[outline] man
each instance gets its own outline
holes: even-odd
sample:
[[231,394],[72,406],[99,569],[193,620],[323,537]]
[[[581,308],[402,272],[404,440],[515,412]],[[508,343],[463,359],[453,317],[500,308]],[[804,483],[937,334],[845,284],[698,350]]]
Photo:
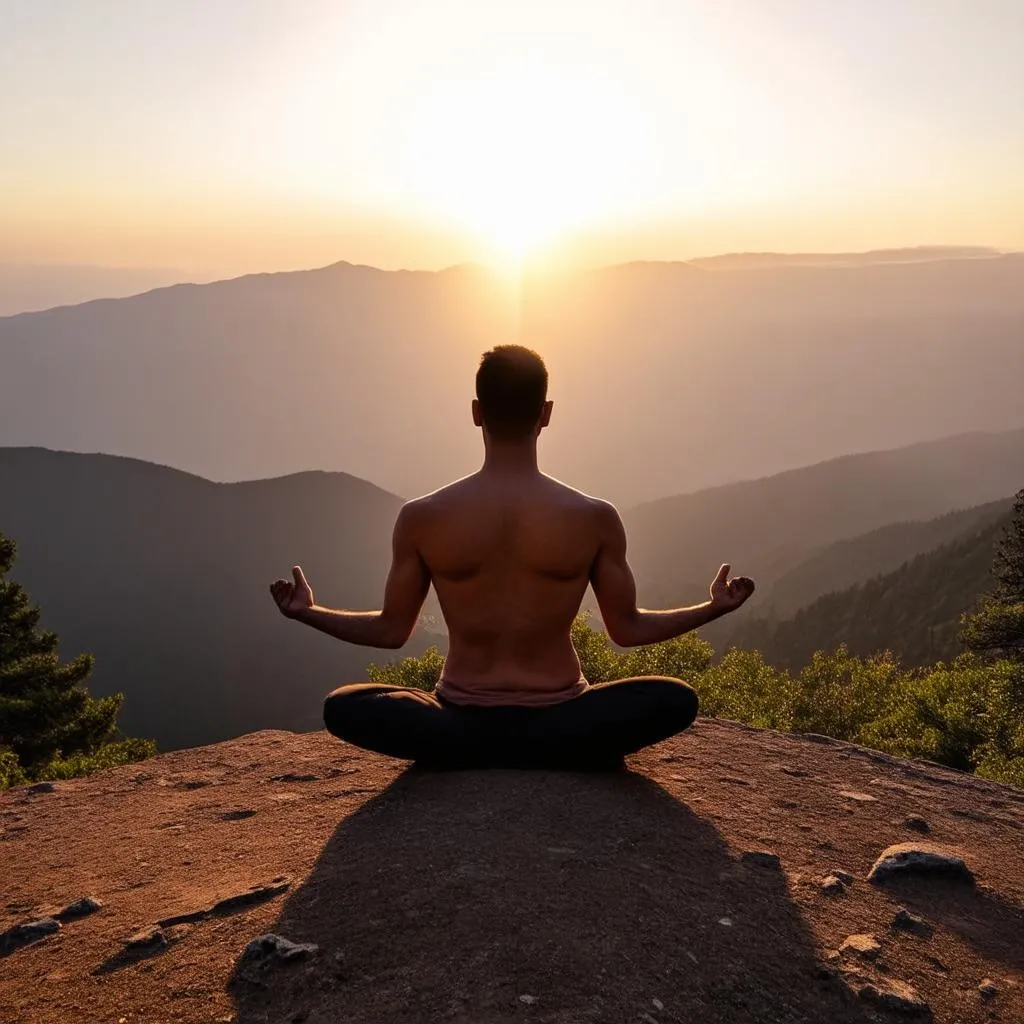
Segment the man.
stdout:
[[500,346],[483,355],[477,374],[472,422],[483,431],[485,458],[480,471],[402,506],[393,532],[393,559],[380,612],[337,611],[318,606],[300,567],[293,567],[293,581],[277,580],[269,588],[282,614],[347,642],[381,648],[399,648],[409,640],[429,588],[433,583],[449,632],[449,650],[435,692],[365,683],[343,686],[326,697],[325,725],[336,736],[362,748],[436,767],[472,766],[609,768],[621,765],[623,756],[688,728],[699,704],[693,688],[678,679],[647,677],[588,685],[569,634],[588,584],[593,587],[610,640],[625,647],[667,641],[737,609],[753,594],[754,582],[747,577],[728,578],[729,565],[723,565],[711,585],[710,600],[694,607],[662,611],[638,610],[623,526],[614,505],[581,493],[537,470],[537,440],[551,417],[546,366],[536,353],[520,346]]

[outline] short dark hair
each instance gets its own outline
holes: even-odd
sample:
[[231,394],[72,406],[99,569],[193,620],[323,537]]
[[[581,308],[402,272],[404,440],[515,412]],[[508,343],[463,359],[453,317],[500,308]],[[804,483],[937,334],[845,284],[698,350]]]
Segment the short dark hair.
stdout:
[[476,376],[476,392],[480,407],[482,421],[489,434],[499,440],[523,440],[529,436],[539,419],[546,399],[548,378],[547,369],[541,357],[532,350],[520,345],[500,345],[483,354]]

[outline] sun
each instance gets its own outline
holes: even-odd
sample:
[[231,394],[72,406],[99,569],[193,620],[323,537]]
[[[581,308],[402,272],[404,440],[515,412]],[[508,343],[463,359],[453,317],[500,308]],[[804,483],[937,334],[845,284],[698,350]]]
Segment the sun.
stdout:
[[655,164],[645,115],[598,76],[531,62],[498,69],[478,79],[441,84],[415,104],[407,122],[403,164],[407,172],[407,189],[418,208],[434,217],[440,217],[477,236],[494,257],[507,264],[519,264],[529,255],[577,229],[617,215],[641,196]]

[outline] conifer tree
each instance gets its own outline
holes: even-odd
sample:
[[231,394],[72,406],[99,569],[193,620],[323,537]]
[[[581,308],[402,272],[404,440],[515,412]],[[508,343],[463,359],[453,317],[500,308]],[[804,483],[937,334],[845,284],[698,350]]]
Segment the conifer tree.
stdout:
[[965,618],[962,639],[966,646],[978,652],[995,654],[1011,660],[1024,668],[1024,488],[1016,496],[1011,520],[997,549],[992,569],[995,585],[979,611]]
[[7,579],[16,555],[15,543],[0,534],[0,787],[27,779],[66,777],[140,759],[156,752],[150,741],[127,739],[118,734],[117,717],[124,695],[94,698],[84,686],[93,666],[93,657],[85,653],[65,663],[59,658],[57,634],[39,628],[40,609],[32,605],[22,585]]

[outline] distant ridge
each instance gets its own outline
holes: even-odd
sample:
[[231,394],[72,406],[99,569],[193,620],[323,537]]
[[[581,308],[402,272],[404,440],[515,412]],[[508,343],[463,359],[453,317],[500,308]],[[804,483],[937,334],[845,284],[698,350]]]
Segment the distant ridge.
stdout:
[[796,670],[807,664],[816,650],[832,650],[844,643],[854,655],[865,656],[887,650],[892,652],[905,664],[918,667],[953,659],[964,650],[958,639],[961,615],[971,610],[992,585],[990,571],[995,551],[1009,521],[1009,509],[1000,516],[971,524],[959,537],[904,562],[899,568],[856,585],[823,595],[788,618],[777,620],[750,619],[736,625],[729,643],[760,650],[769,663]]
[[747,269],[782,266],[825,266],[830,265],[861,266],[883,263],[905,263],[950,260],[989,258],[1005,255],[1005,251],[989,247],[977,246],[920,246],[839,253],[802,253],[754,252],[722,254],[710,257],[701,257],[687,261],[692,265],[710,269]]
[[814,463],[844,451],[865,451],[975,430],[1001,431],[1023,425],[1016,381],[1024,374],[1024,254],[993,257],[754,269],[740,273],[712,273],[690,264],[631,265],[539,281],[528,277],[520,289],[479,267],[393,272],[341,263],[317,270],[254,275],[0,319],[0,444],[122,453],[227,481],[277,476],[310,466],[345,470],[401,495],[424,493],[475,468],[481,453],[468,411],[479,354],[502,342],[526,342],[548,359],[556,415],[542,442],[543,465],[556,477],[625,505]]
[[[313,471],[277,478],[222,485],[176,470],[128,458],[0,447],[0,530],[19,545],[13,575],[43,609],[43,625],[58,632],[65,657],[89,650],[97,659],[90,687],[99,694],[123,691],[127,696],[120,720],[127,734],[155,738],[162,750],[213,741],[271,725],[301,729],[319,727],[323,695],[343,682],[363,679],[370,660],[387,660],[386,653],[344,645],[284,620],[273,606],[267,585],[302,563],[319,599],[339,607],[379,608],[390,555],[391,530],[402,499],[350,474]],[[427,641],[416,636],[406,652],[424,650]]]
[[[643,602],[675,606],[702,596],[719,562],[730,560],[735,570],[755,577],[761,588],[749,607],[755,616],[759,606],[771,607],[773,586],[790,572],[836,542],[858,537],[893,523],[929,519],[967,507],[1004,500],[1024,484],[1024,429],[999,433],[976,432],[892,449],[848,455],[773,475],[649,502],[628,510],[624,517]],[[831,589],[825,577],[815,597]]]

